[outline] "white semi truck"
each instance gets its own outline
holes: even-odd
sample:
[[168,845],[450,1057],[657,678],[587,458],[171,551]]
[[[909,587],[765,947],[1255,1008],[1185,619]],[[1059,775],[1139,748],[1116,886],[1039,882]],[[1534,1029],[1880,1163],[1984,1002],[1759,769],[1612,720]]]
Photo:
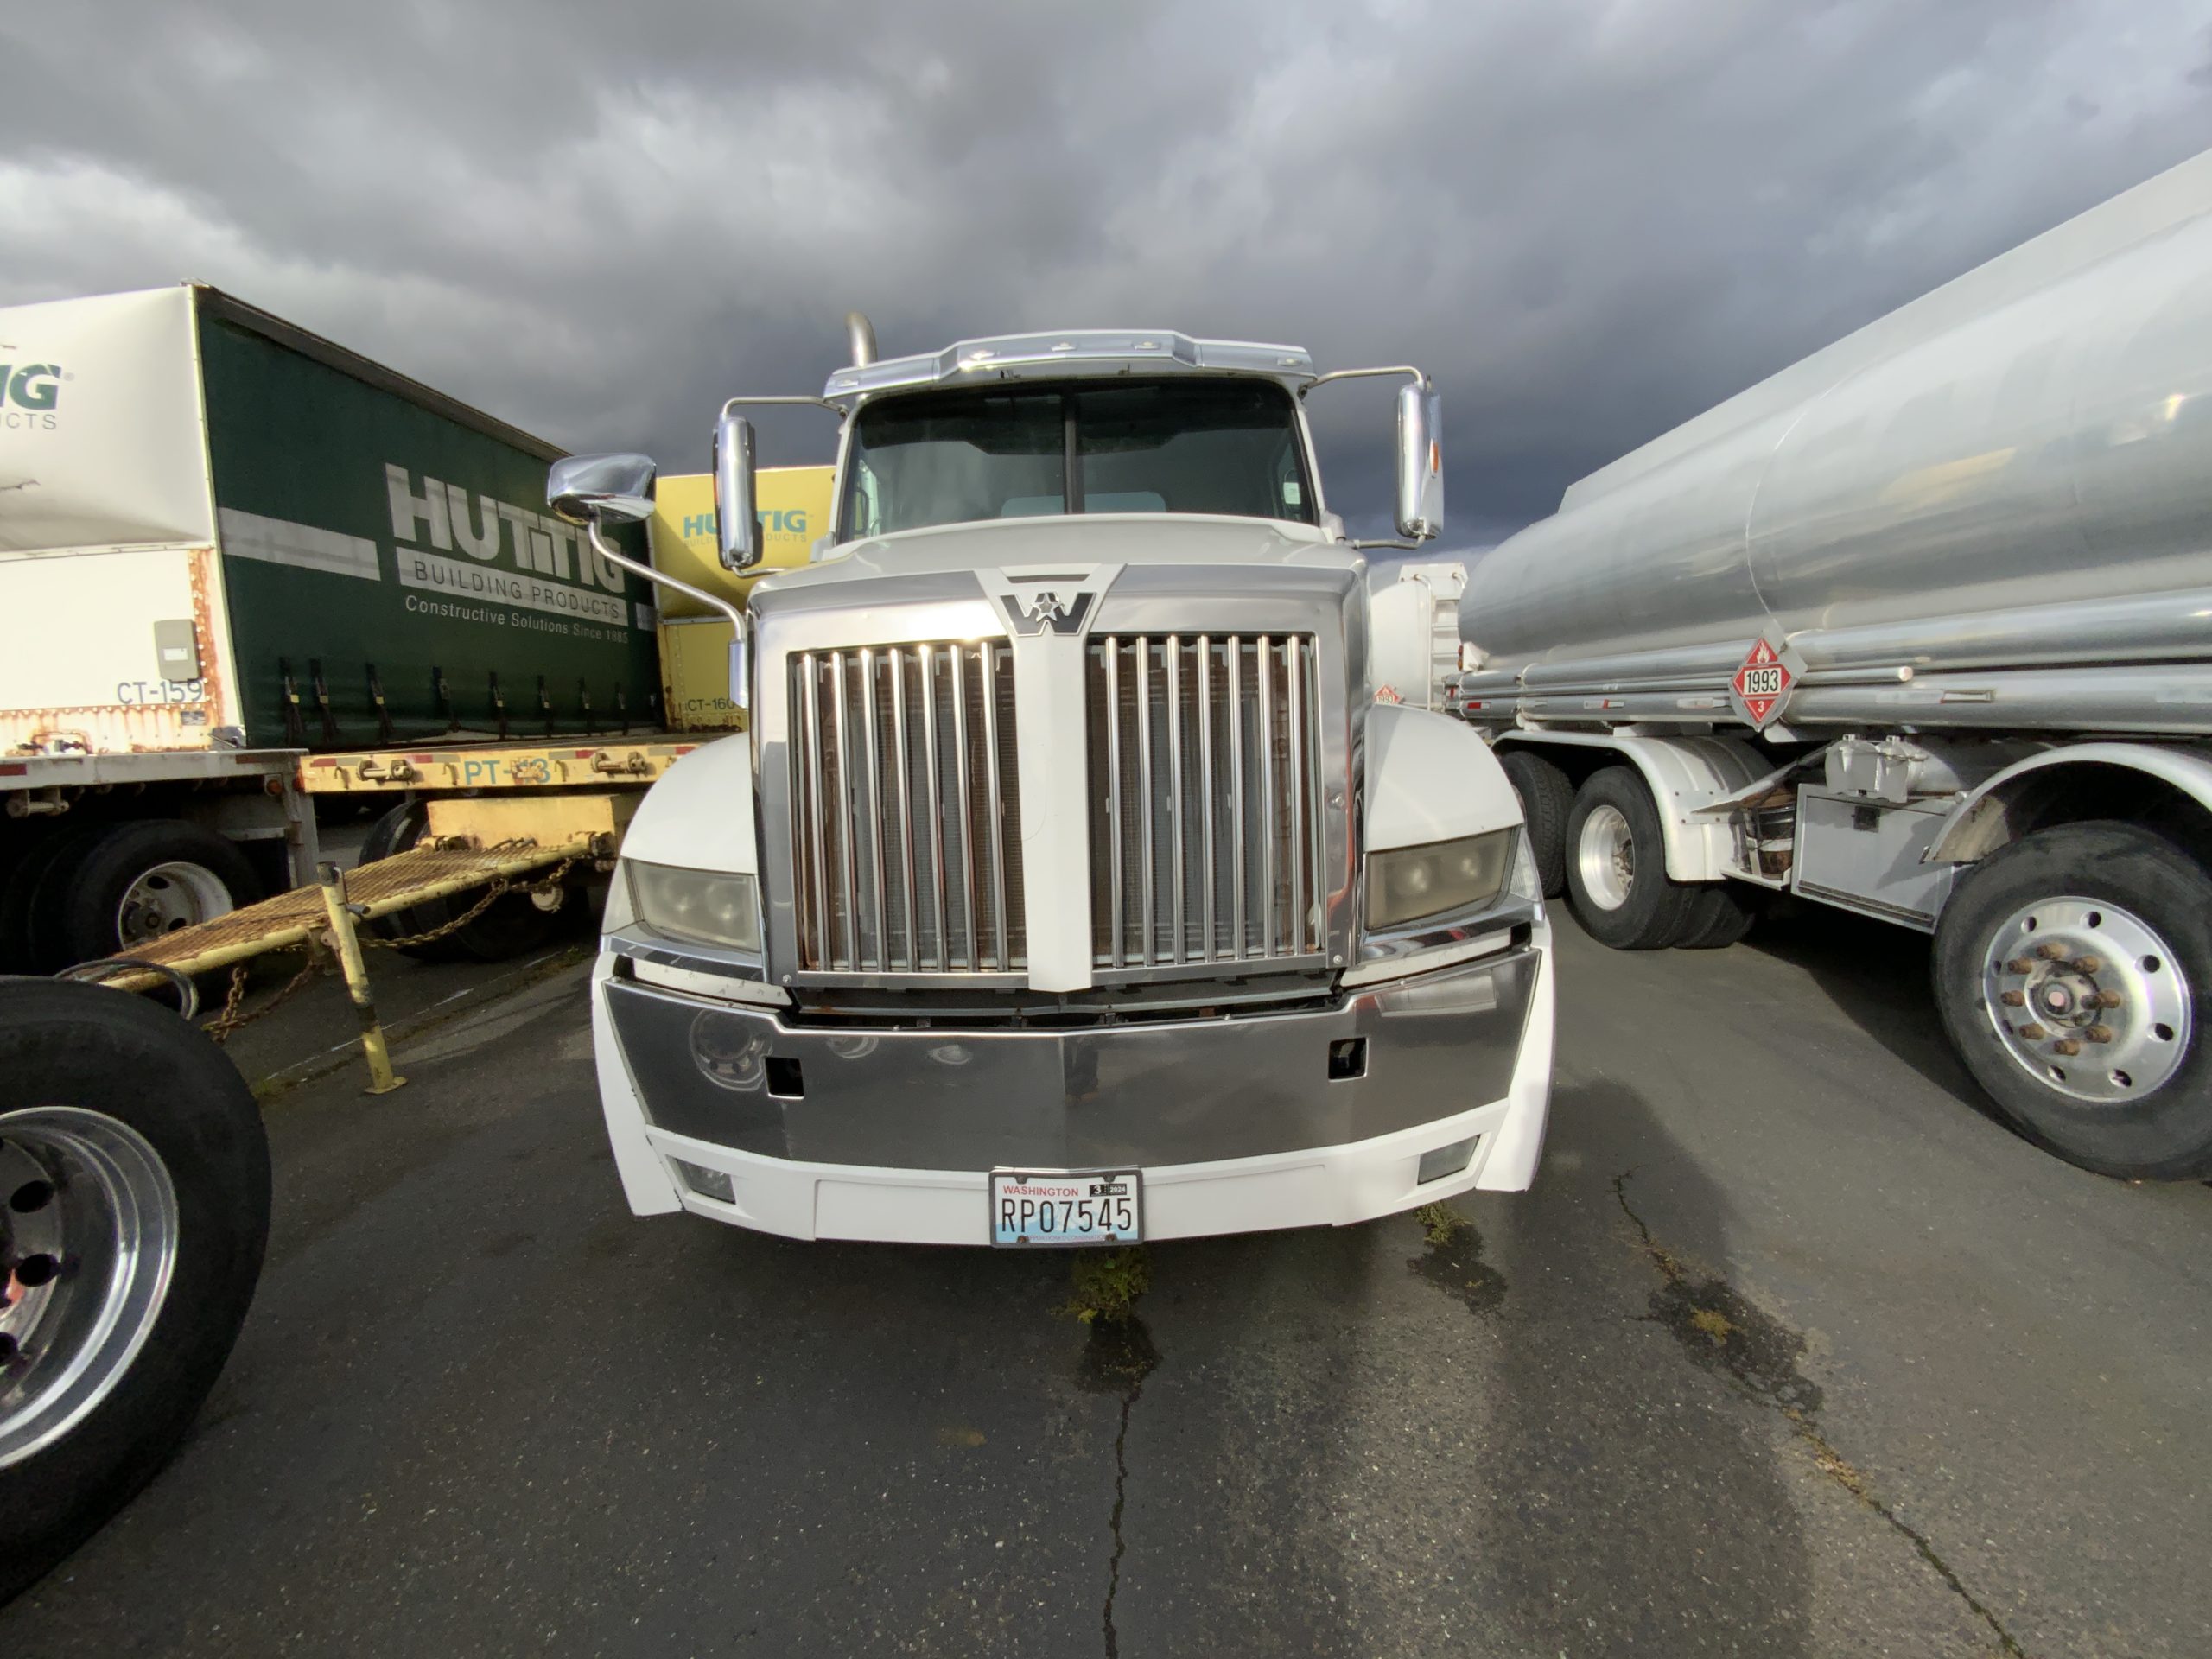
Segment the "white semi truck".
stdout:
[[1464,663],[1453,705],[1489,736],[1524,799],[1548,891],[1565,890],[1589,932],[1616,948],[1718,945],[1741,937],[1762,894],[1782,892],[1933,934],[1933,994],[1956,1051],[2005,1115],[2031,1137],[2083,1166],[2125,1178],[2177,1179],[2212,1175],[2212,156],[2209,152],[2107,202],[1868,326],[1572,486],[1558,512],[1475,563],[1461,602]]
[[[812,567],[762,579],[735,626],[731,695],[750,708],[750,730],[683,759],[647,794],[625,841],[592,991],[600,1084],[617,1167],[635,1212],[690,1212],[788,1236],[1005,1245],[1093,1244],[1368,1219],[1470,1189],[1527,1187],[1544,1136],[1554,1020],[1549,934],[1513,791],[1481,740],[1449,715],[1378,697],[1363,556],[1323,500],[1304,402],[1325,381],[1303,350],[1140,330],[963,340],[944,352],[880,362],[856,317],[852,359],[817,398],[733,399],[716,429],[718,534],[731,569],[759,558],[747,402],[820,403],[840,423],[835,516]],[[1416,369],[1400,375],[1398,526],[1408,538],[1434,536],[1443,506],[1435,394]],[[548,483],[555,511],[600,531],[650,512],[652,462],[616,455],[559,463]],[[1427,638],[1390,658],[1428,660]]]

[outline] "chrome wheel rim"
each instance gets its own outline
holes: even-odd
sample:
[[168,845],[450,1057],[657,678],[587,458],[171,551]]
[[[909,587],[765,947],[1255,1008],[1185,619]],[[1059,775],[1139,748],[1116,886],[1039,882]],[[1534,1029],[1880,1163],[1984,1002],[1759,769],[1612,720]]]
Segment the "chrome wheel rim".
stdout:
[[230,891],[220,877],[203,866],[188,861],[171,861],[156,865],[142,873],[125,892],[118,906],[115,927],[120,944],[125,948],[143,944],[188,926],[194,925],[236,908]]
[[124,1376],[158,1318],[173,1277],[179,1228],[175,1185],[159,1154],[137,1130],[103,1113],[67,1106],[40,1106],[0,1115],[0,1468],[31,1456],[65,1435],[99,1406]]
[[2016,1062],[2045,1087],[2082,1101],[2119,1103],[2142,1097],[2169,1080],[2188,1054],[2191,1027],[2192,988],[2171,945],[2144,919],[2106,900],[2069,895],[2037,901],[2014,912],[1993,934],[1982,962],[1982,1003],[2003,1046]]
[[1626,903],[1635,879],[1633,837],[1626,816],[1611,804],[1599,804],[1586,817],[1578,842],[1577,859],[1581,887],[1594,904],[1607,911],[1618,910]]

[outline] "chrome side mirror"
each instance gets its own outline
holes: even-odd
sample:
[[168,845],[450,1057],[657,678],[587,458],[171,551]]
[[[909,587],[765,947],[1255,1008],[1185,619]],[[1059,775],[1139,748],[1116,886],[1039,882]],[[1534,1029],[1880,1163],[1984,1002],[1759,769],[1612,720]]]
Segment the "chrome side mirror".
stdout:
[[732,572],[742,572],[759,565],[766,552],[757,513],[755,435],[751,422],[726,410],[716,422],[714,448],[714,478],[719,552],[722,566]]
[[547,501],[553,512],[569,522],[583,525],[596,521],[638,522],[652,517],[658,467],[651,458],[636,453],[566,457],[552,464],[548,474]]
[[1440,395],[1425,380],[1402,385],[1397,393],[1397,462],[1396,527],[1401,536],[1411,540],[1429,540],[1440,536],[1444,521],[1444,492],[1440,445]]

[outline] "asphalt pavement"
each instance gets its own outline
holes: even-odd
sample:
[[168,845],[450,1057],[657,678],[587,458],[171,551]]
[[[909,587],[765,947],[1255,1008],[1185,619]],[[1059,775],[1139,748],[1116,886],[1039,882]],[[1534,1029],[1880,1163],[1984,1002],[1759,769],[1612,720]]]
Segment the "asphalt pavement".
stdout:
[[302,1063],[344,1036],[339,1009],[291,1011],[239,1052],[269,1091],[280,1206],[260,1296],[234,1358],[181,1455],[111,1526],[0,1617],[0,1651],[37,1656],[405,1654],[2202,1655],[2212,1624],[2208,1255],[2212,1190],[2122,1186],[2066,1167],[1992,1122],[1942,1043],[1912,936],[1821,915],[1781,922],[1727,951],[1618,956],[1561,927],[1562,1023],[1551,1137],[1535,1190],[1459,1200],[1459,1230],[1432,1239],[1416,1221],[1152,1247],[1133,1324],[1073,1319],[1068,1256],[790,1243],[623,1208],[596,1116],[579,965],[556,954],[497,983],[378,971],[408,1011],[401,1092],[366,1099],[356,1068]]

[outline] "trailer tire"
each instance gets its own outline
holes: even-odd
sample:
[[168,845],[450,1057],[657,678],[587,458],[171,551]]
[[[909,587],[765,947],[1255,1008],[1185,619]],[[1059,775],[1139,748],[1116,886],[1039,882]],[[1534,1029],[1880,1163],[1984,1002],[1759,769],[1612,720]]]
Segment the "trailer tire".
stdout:
[[48,872],[79,837],[73,830],[56,830],[29,843],[0,880],[0,973],[36,973],[42,968],[34,938],[33,923],[37,899]]
[[1758,913],[1756,900],[1732,881],[1726,880],[1694,886],[1694,896],[1683,935],[1677,940],[1677,948],[1696,950],[1724,948],[1741,940],[1751,930]]
[[98,958],[130,955],[162,935],[256,902],[262,895],[260,880],[245,854],[230,841],[202,826],[179,819],[150,819],[89,827],[65,847],[48,870],[34,899],[32,932],[35,963],[46,972]]
[[1685,937],[1696,890],[1667,877],[1662,833],[1656,804],[1642,779],[1629,766],[1611,766],[1595,772],[1580,786],[1568,818],[1566,842],[1567,889],[1570,905],[1586,930],[1601,943],[1618,950],[1663,950]]
[[[499,897],[480,915],[454,932],[422,944],[397,946],[404,953],[424,961],[453,961],[469,957],[486,962],[503,961],[546,944],[569,923],[574,906],[566,901],[557,912],[543,912],[526,893],[511,893]],[[435,931],[473,907],[481,895],[481,889],[469,889],[377,918],[369,925],[379,937],[391,940]],[[427,812],[421,802],[410,802],[391,810],[373,824],[364,842],[359,861],[366,864],[413,848],[427,829]]]
[[1541,893],[1547,899],[1557,899],[1566,889],[1567,823],[1573,804],[1574,789],[1564,772],[1549,760],[1527,750],[1514,748],[1499,754],[1499,763],[1520,801]]
[[[427,829],[427,812],[420,802],[408,802],[390,810],[372,823],[359,849],[358,862],[364,866],[413,849]],[[366,925],[373,934],[387,941],[433,931],[444,925],[461,912],[451,908],[450,898],[435,898],[408,909],[377,917]],[[449,935],[422,944],[397,946],[403,953],[420,960],[436,962],[459,960],[467,954],[456,937]]]
[[[2037,830],[1982,859],[1955,889],[1938,921],[1932,960],[1936,1002],[1955,1048],[2004,1116],[2030,1140],[2082,1168],[2124,1179],[2175,1180],[2212,1177],[2212,874],[2174,842],[2135,824],[2099,820]],[[2090,1013],[2087,991],[2120,999]],[[2008,1014],[2001,998],[2008,992],[2023,997],[2018,1014]],[[2015,976],[2010,963],[2034,964]]]
[[[77,1271],[50,1277],[42,1303],[21,1287],[7,1314],[17,1322],[11,1399],[0,1418],[0,1604],[56,1564],[149,1480],[181,1440],[232,1350],[261,1270],[270,1219],[271,1171],[259,1108],[239,1074],[213,1044],[172,1013],[135,995],[90,985],[0,978],[0,1160],[8,1166],[0,1223],[25,1255],[75,1256]],[[89,1291],[114,1322],[86,1327]],[[85,1363],[73,1378],[51,1362],[67,1354]],[[86,1270],[104,1250],[117,1265],[106,1274]],[[128,1237],[138,1247],[130,1266],[116,1246]]]

